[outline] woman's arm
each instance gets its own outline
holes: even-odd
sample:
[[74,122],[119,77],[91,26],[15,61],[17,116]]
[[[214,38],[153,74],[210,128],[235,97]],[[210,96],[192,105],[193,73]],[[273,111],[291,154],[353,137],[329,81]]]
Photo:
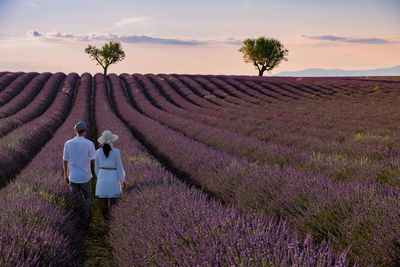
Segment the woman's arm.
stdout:
[[95,158],[95,165],[94,169],[96,176],[98,176],[99,170],[99,165],[98,154],[96,151]]
[[121,182],[125,182],[125,172],[122,163],[120,152],[119,150],[116,150],[116,166],[118,178]]

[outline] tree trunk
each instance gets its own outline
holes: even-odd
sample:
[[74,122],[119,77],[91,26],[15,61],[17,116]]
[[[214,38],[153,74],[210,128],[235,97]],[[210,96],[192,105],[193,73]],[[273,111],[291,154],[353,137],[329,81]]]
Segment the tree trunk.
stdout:
[[259,70],[259,75],[257,76],[263,76],[264,71],[268,68],[264,65],[260,68],[258,68]]
[[104,76],[107,76],[107,68],[104,68]]

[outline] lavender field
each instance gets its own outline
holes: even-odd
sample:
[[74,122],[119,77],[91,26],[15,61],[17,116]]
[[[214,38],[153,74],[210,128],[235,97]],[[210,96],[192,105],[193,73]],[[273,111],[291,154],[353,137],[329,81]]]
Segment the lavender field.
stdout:
[[82,266],[86,256],[82,251],[86,230],[82,226],[79,208],[63,179],[62,166],[62,151],[65,140],[74,137],[73,124],[82,119],[91,125],[86,137],[96,142],[99,133],[107,129],[121,137],[114,145],[121,150],[128,186],[112,211],[106,226],[112,266],[400,266],[400,79],[396,77],[299,78],[208,75],[142,74],[85,74],[0,72],[0,266]]

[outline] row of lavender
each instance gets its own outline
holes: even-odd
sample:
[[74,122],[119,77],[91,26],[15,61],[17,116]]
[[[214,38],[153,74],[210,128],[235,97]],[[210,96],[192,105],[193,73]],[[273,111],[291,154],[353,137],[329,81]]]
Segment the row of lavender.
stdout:
[[[16,124],[8,125],[15,120],[13,116],[1,119],[2,123],[0,128],[6,128],[11,127],[7,134],[0,138],[0,178],[0,187],[4,186],[11,179],[26,165],[52,136],[64,119],[69,108],[78,78],[78,75],[70,75],[65,79],[66,75],[62,73],[57,73],[51,76],[41,92],[53,92],[49,95],[43,95],[49,97],[49,99],[39,99],[33,102],[15,115],[22,113]],[[42,77],[39,84],[43,84],[43,80],[47,76]],[[34,103],[43,104],[43,107],[38,107]],[[36,110],[40,110],[37,115]]]
[[[312,152],[312,160],[320,158],[329,158],[334,159],[333,165],[338,161],[353,163],[354,167],[350,168],[338,168],[338,173],[334,177],[341,180],[347,180],[351,178],[357,181],[377,181],[381,183],[388,183],[395,186],[399,185],[395,176],[399,177],[400,164],[399,160],[400,148],[399,142],[400,136],[395,129],[399,129],[398,122],[400,115],[397,111],[397,103],[400,96],[400,83],[386,82],[368,82],[356,80],[351,81],[338,79],[318,79],[313,82],[329,84],[341,83],[342,91],[350,95],[344,99],[340,98],[333,101],[322,101],[294,102],[280,108],[278,112],[271,112],[275,119],[265,126],[277,131],[274,136],[268,135],[266,140],[282,145],[294,146]],[[366,167],[370,169],[367,176],[362,170]],[[281,78],[276,82],[284,83],[289,81]],[[361,97],[353,93],[353,89],[361,93]],[[284,119],[278,117],[285,113]],[[309,84],[311,79],[307,79]]]
[[[323,107],[324,105],[333,103],[335,105],[329,105],[329,109],[324,109],[333,116],[342,109],[344,105],[338,107],[332,110],[337,102],[340,98],[335,97],[334,101],[326,101],[322,102],[318,101],[308,101],[306,106],[302,104],[305,102],[300,102],[300,105],[296,105],[297,101],[292,101],[287,105],[282,105],[282,101],[277,105],[272,105],[264,106],[262,112],[258,114],[254,112],[248,114],[252,117],[261,117],[261,121],[254,120],[250,122],[249,118],[245,118],[244,122],[248,122],[251,124],[257,124],[261,123],[266,127],[276,128],[279,125],[281,130],[285,130],[286,128],[301,127],[303,126],[304,130],[315,130],[314,127],[307,129],[304,124],[310,125],[314,124],[319,128],[323,128],[331,126],[330,122],[313,117],[313,108],[319,105]],[[373,90],[374,84],[369,84],[369,89],[364,89],[375,92],[368,99],[372,101],[382,99],[388,100],[391,98],[385,93],[392,92],[396,93],[394,96],[398,95],[398,86],[390,85],[390,86],[383,84],[378,91]],[[197,81],[203,80],[202,84],[207,88],[213,90],[213,84],[208,81],[208,84],[204,81],[205,79],[201,77],[188,78],[184,76],[176,76],[180,79],[183,79],[188,87],[194,91],[197,91],[203,89]],[[348,100],[347,105],[359,104],[355,108],[358,109],[360,105],[360,99],[356,98],[353,94],[345,99]],[[348,134],[349,126],[356,129],[356,125],[349,125],[344,122],[343,126],[339,123],[335,128],[336,131],[344,126],[343,132]],[[301,108],[306,109],[307,105],[311,105],[303,118],[299,120],[298,117],[304,115],[297,109]],[[228,111],[238,114],[245,115],[241,109],[231,109]],[[373,110],[369,112],[360,110],[361,115],[370,115]],[[318,135],[316,131],[310,133],[310,135]],[[355,123],[359,123],[364,120],[355,120]],[[342,89],[351,92],[346,87]],[[325,135],[320,139],[326,139]],[[184,87],[178,85],[179,89]],[[170,77],[166,80],[170,82]],[[346,111],[348,117],[349,113],[350,112]],[[380,108],[385,107],[382,104]],[[247,83],[245,79],[243,83]],[[242,87],[246,87],[242,83]],[[366,98],[363,95],[363,100]],[[353,106],[353,113],[355,111]],[[301,86],[300,84],[295,87]],[[339,101],[341,104],[343,101]]]
[[[154,160],[133,137],[130,131],[113,112],[107,91],[106,82],[103,75],[97,74],[95,78],[95,110],[98,132],[109,129],[118,133],[120,137],[117,144],[121,151],[130,185],[119,204],[113,210],[110,224],[110,243],[113,249],[114,259],[119,266],[177,265],[182,266],[205,265],[258,265],[301,266],[305,264],[309,266],[339,266],[346,265],[344,253],[337,261],[324,243],[314,249],[310,236],[302,243],[290,232],[284,221],[266,218],[254,213],[240,213],[230,206],[224,206],[214,199],[208,200],[207,196],[194,188],[190,189]],[[119,99],[123,91],[120,83],[116,83],[117,76],[110,76],[112,84],[112,98]],[[141,121],[156,130],[159,123],[145,119]],[[129,107],[117,101],[118,110],[129,110]]]
[[[133,76],[134,79],[130,79],[132,86],[128,92],[138,109],[148,116],[170,127],[183,133],[187,136],[223,151],[243,157],[255,162],[276,162],[283,161],[288,154],[294,154],[295,151],[289,149],[267,144],[258,140],[244,136],[214,127],[222,120],[216,119],[212,121],[212,126],[202,122],[209,122],[209,117],[204,115],[207,110],[200,109],[193,105],[186,105],[179,95],[163,81],[152,75],[150,77],[154,80],[156,84],[164,88],[159,91],[149,78],[138,74]],[[300,153],[297,153],[298,162],[302,161],[305,162],[308,158]],[[161,92],[171,99],[170,103],[162,96]],[[181,107],[194,106],[192,110],[188,107],[186,110]],[[172,103],[178,103],[175,107]],[[235,123],[230,123],[233,127]]]
[[[279,104],[264,106],[260,112],[250,112],[248,107],[243,112],[243,107],[230,108],[228,103],[220,99],[220,105],[223,105],[223,109],[215,111],[212,105],[200,96],[207,95],[204,89],[200,84],[214,91],[212,83],[201,77],[190,78],[180,75],[175,77],[168,75],[160,75],[163,79],[174,87],[174,89],[186,98],[187,102],[192,102],[199,106],[197,109],[172,95],[173,102],[179,106],[211,116],[214,119],[204,120],[206,122],[211,121],[216,126],[222,128],[234,128],[235,131],[239,131],[241,134],[254,136],[259,139],[269,139],[281,136],[280,132],[297,127],[303,127],[302,131],[307,130],[310,134],[293,130],[289,137],[293,140],[318,136],[318,132],[312,127],[308,129],[303,125],[318,124],[326,124],[327,122],[314,117],[312,112],[306,112],[306,115],[312,115],[307,117],[309,121],[302,119],[298,121],[299,108],[306,106],[302,104],[298,105],[292,101],[286,105],[280,101]],[[328,103],[336,103],[338,99],[335,95],[335,101],[316,102],[316,101],[306,103],[312,106],[314,107],[309,107],[309,111],[317,105],[314,103],[325,105]],[[159,87],[167,94],[170,92],[174,93],[174,90],[169,90],[167,86],[163,86]],[[316,138],[312,138],[309,140],[304,140],[309,145],[313,144]],[[153,75],[147,75],[157,82],[162,83]],[[348,133],[348,126],[339,134]],[[243,88],[249,90],[253,90],[242,84],[238,84]],[[335,113],[339,111],[338,107],[337,110],[329,110],[330,113]],[[325,130],[321,139],[326,140]],[[221,118],[221,120],[216,120],[215,118]],[[343,105],[339,107],[343,110]],[[200,112],[200,107],[204,107]],[[319,125],[317,130],[321,130]],[[341,139],[339,135],[336,139]],[[382,97],[381,94],[376,97]],[[234,123],[230,120],[236,120]],[[204,108],[212,108],[209,110]],[[222,119],[229,121],[225,122]],[[253,119],[256,117],[260,119]]]
[[[161,78],[154,75],[134,75],[134,78],[141,83],[137,86],[144,89],[134,91],[133,96],[141,109],[150,116],[159,120],[171,127],[181,131],[197,140],[217,147],[225,151],[247,157],[251,160],[273,164],[294,166],[317,171],[322,170],[327,174],[336,179],[357,181],[366,180],[370,181],[383,180],[379,178],[387,172],[387,166],[398,166],[398,153],[390,147],[397,144],[395,136],[390,142],[383,138],[375,138],[375,142],[364,142],[355,134],[345,142],[336,140],[330,141],[320,139],[315,136],[316,128],[312,135],[299,131],[293,134],[287,132],[298,125],[285,125],[286,132],[275,128],[282,127],[282,123],[275,120],[275,125],[265,125],[264,121],[251,119],[255,125],[228,120],[226,113],[200,107],[190,102],[202,104],[201,99],[192,95],[189,100],[182,97],[177,91],[184,95],[188,95],[186,87],[175,78],[164,74]],[[386,113],[398,116],[393,109],[394,105],[390,105]],[[206,125],[190,125],[190,121],[184,119],[202,123]],[[337,129],[329,131],[331,136],[337,136]],[[307,126],[307,121],[299,119],[303,127]],[[367,110],[362,110],[361,114],[371,114]],[[278,112],[268,110],[269,116]],[[253,138],[263,141],[268,141],[269,145],[258,141]],[[143,91],[150,100],[144,99]],[[382,144],[387,145],[387,149],[382,149]],[[149,78],[156,84],[158,88],[150,82]],[[212,131],[214,139],[209,139]],[[176,115],[166,114],[163,110]],[[148,105],[149,100],[154,106]],[[381,111],[380,116],[386,115]],[[241,121],[246,120],[242,115]],[[340,104],[339,100],[333,103]],[[346,134],[350,134],[347,128]],[[391,124],[385,127],[390,128]],[[171,88],[170,83],[175,88]]]
[[[213,96],[218,95],[218,91],[223,91],[220,94],[219,92],[220,98],[217,104],[221,106],[228,107],[231,103],[226,99],[244,102],[246,103],[245,98],[237,97],[239,89],[244,90],[247,92],[251,91],[253,93],[252,96],[257,96],[257,98],[260,98],[260,94],[254,94],[254,92],[262,91],[262,93],[269,94],[274,93],[274,91],[260,86],[261,83],[257,84],[253,81],[253,86],[250,87],[244,84],[250,81],[240,81],[243,83],[238,83],[232,78],[223,79],[214,77],[210,78],[210,80],[204,77],[208,76],[194,76],[190,77],[183,75],[175,75],[177,79],[182,79],[182,80],[194,93],[203,97],[212,102],[216,98],[210,97]],[[230,110],[236,113],[245,111],[238,109]],[[313,90],[309,95],[314,96],[318,92]],[[265,116],[265,114],[250,114],[253,116]],[[167,76],[168,80],[171,79],[171,75],[160,75],[164,77]],[[271,105],[265,106],[258,110],[264,110]],[[291,87],[300,88],[300,85],[294,85]],[[278,91],[280,90],[282,91],[280,87],[276,86]],[[236,84],[235,88],[229,84]],[[256,107],[252,104],[252,108]],[[201,84],[203,87],[197,85]],[[182,90],[185,90],[184,86]],[[347,89],[343,89],[344,92]],[[294,89],[298,91],[300,90]]]
[[[286,124],[281,126],[293,128],[293,126],[300,128],[303,126],[302,130],[309,130],[306,128],[321,130],[319,129],[333,130],[337,133],[342,134],[351,133],[355,134],[360,131],[359,127],[367,123],[371,123],[367,126],[375,125],[379,125],[383,122],[385,123],[396,121],[396,117],[383,121],[382,118],[387,116],[391,117],[396,116],[394,110],[395,105],[386,105],[386,103],[392,101],[393,104],[398,96],[400,83],[397,84],[359,82],[355,81],[351,83],[344,82],[340,85],[342,90],[350,95],[344,99],[335,99],[335,101],[311,102],[306,102],[311,106],[299,105],[294,105],[293,109],[286,107],[279,113],[286,113],[289,111],[287,118],[285,118]],[[330,82],[333,84],[341,81],[326,79],[325,83]],[[363,93],[360,97],[352,92],[353,89]],[[388,125],[384,128],[379,127],[378,130],[387,129],[393,125]],[[332,136],[323,135],[322,139],[328,138],[332,140]],[[304,124],[315,126],[305,128]],[[331,119],[338,119],[337,124]],[[311,135],[318,134],[315,130]],[[303,110],[307,113],[303,115]],[[340,140],[341,136],[335,140]],[[327,120],[321,119],[322,118],[327,118]],[[339,118],[336,113],[339,113]]]
[[[400,84],[374,83],[362,83],[354,82],[352,83],[343,83],[342,88],[346,93],[351,95],[346,99],[346,103],[354,114],[349,114],[349,110],[346,110],[345,116],[349,119],[349,115],[367,115],[376,121],[375,113],[372,109],[368,112],[361,110],[359,111],[360,106],[363,107],[363,102],[366,100],[372,102],[373,100],[379,105],[379,109],[384,107],[383,103],[378,103],[382,100],[386,101],[393,97],[397,98],[399,90],[398,89]],[[288,120],[286,126],[291,126],[295,123],[296,126],[301,126],[301,123],[313,123],[320,127],[328,127],[332,125],[330,121],[323,120],[313,117],[314,114],[319,115],[318,113],[313,112],[309,112],[305,115],[310,115],[299,120],[297,115],[302,115],[299,109],[297,113],[293,112],[289,114],[293,117],[292,121]],[[343,124],[339,123],[335,126],[335,130],[341,129],[345,132],[348,132],[353,129],[357,129],[359,123],[365,123],[365,120],[359,120],[357,119],[352,121],[350,126],[344,119]],[[333,102],[323,101],[320,105],[319,111],[326,111],[327,113],[331,113],[331,117],[335,117],[336,113],[345,107],[342,106],[332,110],[335,106],[330,104],[328,108],[322,106]],[[368,95],[362,95],[361,97],[357,97],[357,95],[352,93],[352,87]],[[318,105],[312,105],[308,111],[312,111]],[[280,112],[284,112],[289,109],[286,108]],[[333,80],[332,84],[339,81]],[[313,102],[308,102],[308,104],[313,104]],[[334,104],[337,104],[336,98]],[[378,109],[378,113],[382,112]],[[387,94],[392,93],[392,96]],[[298,106],[294,105],[297,109]]]
[[[189,88],[195,92],[202,92],[201,95],[204,95],[204,87],[212,92],[219,90],[214,83],[212,83],[206,79],[202,76],[195,76],[190,78],[188,77],[179,75],[175,78],[182,79]],[[269,112],[277,109],[279,110],[279,114],[285,116],[283,122],[290,118],[296,110],[291,110],[286,105],[282,110],[281,105],[281,101],[278,106],[276,105],[272,105],[264,106],[261,111],[265,111],[258,114],[254,112],[250,113],[251,117],[256,117],[265,118],[269,118],[265,121],[263,121],[267,126],[274,125],[274,121],[267,122],[271,120]],[[398,91],[398,86],[392,85],[380,84],[381,87],[375,84],[369,84],[367,89],[362,89],[368,86],[364,84],[362,88],[361,86],[353,83],[353,86],[357,85],[356,87],[361,91],[363,90],[367,92],[381,93],[377,96],[383,97],[382,93],[388,92],[393,91]],[[257,85],[254,81],[251,87],[247,87],[248,80],[247,78],[242,82],[241,87],[246,87],[250,90],[257,89],[266,91],[266,89],[260,85],[263,84],[261,79]],[[350,88],[343,87],[342,91],[352,95],[346,98],[354,99],[356,94],[352,94]],[[282,127],[290,126],[294,123],[300,126],[302,121],[288,121],[284,126],[281,121]],[[246,114],[240,109],[230,109],[229,111],[233,112],[236,114]],[[313,121],[318,124],[326,123],[322,120]],[[291,101],[290,106],[298,102]],[[225,106],[228,102],[219,103]],[[381,89],[378,90],[372,90],[377,87]],[[316,103],[314,102],[306,102],[309,104]],[[297,88],[304,85],[296,85]],[[330,103],[326,101],[320,104]],[[298,106],[294,105],[295,109]],[[273,107],[272,110],[268,107]],[[335,101],[339,98],[335,98]],[[246,107],[246,112],[248,109]],[[225,89],[228,90],[228,87]],[[270,90],[267,92],[271,92]],[[313,118],[309,118],[310,120]]]
[[[380,167],[396,161],[396,157],[391,157],[386,162],[372,163],[368,165],[361,165],[359,158],[343,160],[336,160],[332,157],[315,157],[311,151],[306,152],[303,148],[308,142],[299,148],[280,144],[266,143],[261,140],[246,136],[242,134],[255,126],[243,125],[239,123],[227,121],[216,117],[204,115],[212,110],[200,108],[182,98],[165,80],[154,75],[145,76],[141,75],[134,75],[137,89],[132,91],[132,97],[138,108],[147,115],[184,134],[199,141],[217,148],[223,151],[247,158],[252,161],[263,163],[276,164],[280,166],[289,165],[307,170],[316,171],[323,169],[326,175],[344,180],[343,173],[348,176],[352,175],[353,180],[369,178],[373,181],[382,168]],[[385,152],[374,147],[358,146],[356,151],[352,145],[349,149],[352,154],[372,158],[381,152]],[[314,139],[312,150],[317,152],[325,151],[326,147],[334,146],[332,143],[322,142]],[[183,91],[182,84],[172,78],[168,78],[177,89]],[[342,152],[346,150],[345,143],[335,147]],[[260,132],[264,131],[262,127],[258,126]],[[214,116],[219,113],[214,111]]]
[[[148,159],[147,157],[142,158],[142,157],[139,156],[138,158],[136,158],[137,159],[140,161],[144,160],[144,161],[147,161]],[[387,254],[391,254],[394,255],[393,251],[389,251],[389,252],[387,252]],[[129,238],[127,239],[129,241]],[[367,217],[366,219],[368,219]],[[308,240],[307,242],[309,242]],[[383,244],[386,245],[386,244]],[[374,191],[374,192],[376,192]],[[84,80],[84,79],[83,79]],[[71,127],[72,127],[72,126]],[[128,144],[128,143],[127,143]],[[135,158],[134,158],[135,159]],[[185,189],[186,190],[186,189]],[[373,191],[373,190],[372,190]],[[389,192],[390,193],[390,192]],[[176,241],[176,240],[175,240]]]
[[10,72],[8,73],[4,73],[0,78],[0,92],[4,90],[10,83],[18,77],[24,73],[22,72]]
[[1,106],[8,102],[22,90],[30,80],[32,80],[39,73],[31,72],[30,73],[26,73],[20,76],[15,80],[8,86],[4,90],[0,92],[0,106]]
[[[339,251],[351,247],[350,256],[353,260],[357,259],[361,262],[394,263],[397,254],[396,236],[400,233],[396,231],[399,220],[396,215],[400,205],[395,192],[389,188],[382,188],[376,185],[366,186],[355,184],[344,185],[335,183],[327,175],[313,174],[302,171],[297,171],[289,167],[279,168],[256,165],[240,158],[216,150],[194,141],[174,131],[151,120],[133,108],[129,102],[128,98],[124,96],[119,78],[114,75],[109,75],[117,109],[126,123],[135,131],[143,137],[148,146],[172,168],[228,203],[232,203],[241,210],[254,210],[269,215],[284,216],[293,227],[304,235],[310,231],[317,242],[328,238]],[[120,75],[126,85],[127,90],[131,95],[141,90],[136,81],[129,75]],[[371,244],[377,249],[373,255],[369,253]],[[386,244],[385,248],[381,248],[379,244]],[[140,106],[137,100],[133,106]],[[361,221],[364,226],[360,228]]]
[[204,89],[208,92],[204,95],[211,96],[216,96],[227,101],[231,104],[239,104],[247,103],[247,107],[257,107],[253,104],[261,105],[265,102],[271,103],[275,100],[284,101],[292,100],[321,99],[332,99],[332,94],[335,97],[345,97],[350,94],[354,95],[358,93],[365,94],[375,90],[371,87],[366,89],[355,86],[354,90],[349,90],[349,88],[343,88],[330,84],[318,85],[307,82],[305,83],[294,82],[289,79],[264,79],[258,80],[248,79],[240,79],[233,76],[211,76],[197,75],[199,76],[176,75],[177,78],[181,78],[192,79],[203,85]]
[[335,94],[339,93],[343,96],[354,94],[366,95],[375,91],[379,88],[385,91],[392,90],[391,85],[399,84],[399,82],[394,82],[388,77],[383,77],[380,79],[369,79],[350,77],[331,77],[309,78],[281,77],[270,77],[267,79],[261,77],[247,76],[219,76],[225,79],[234,79],[246,83],[250,83],[254,82],[263,85],[273,84],[279,86],[284,85],[288,85],[292,88],[303,90],[304,87],[317,89],[324,93],[330,91]]
[[43,73],[39,75],[35,75],[33,79],[27,80],[24,78],[27,76],[21,76],[8,86],[6,90],[3,90],[0,94],[0,99],[3,100],[8,97],[8,94],[4,95],[8,91],[14,91],[16,87],[20,87],[24,86],[22,91],[21,91],[15,96],[7,101],[2,101],[2,104],[0,106],[0,122],[3,118],[8,117],[16,113],[27,106],[36,97],[43,87],[43,85],[47,82],[51,75],[50,73]]
[[[0,190],[0,200],[2,204],[0,208],[0,266],[80,266],[82,259],[81,239],[82,235],[81,220],[75,208],[76,203],[73,199],[68,186],[64,183],[60,159],[64,142],[73,136],[73,126],[76,121],[82,120],[90,122],[90,98],[92,90],[91,74],[83,74],[81,78],[76,99],[73,109],[69,114],[72,98],[76,92],[75,88],[78,78],[78,74],[71,74],[67,76],[62,90],[46,113],[42,115],[42,120],[56,124],[57,129],[52,138],[25,169],[8,185]],[[57,123],[50,118],[56,113],[59,118]]]
[[[44,113],[53,101],[59,91],[66,74],[60,73],[53,74],[45,73],[36,77],[37,79],[32,80],[17,97],[7,103],[8,104],[3,106],[0,108],[8,114],[10,113],[9,108],[11,104],[18,104],[12,108],[17,109],[19,104],[14,101],[21,101],[20,106],[25,107],[16,112],[16,113],[0,119],[0,137],[7,135],[8,133],[26,123],[39,116]],[[26,96],[29,96],[31,92],[36,92],[37,96],[30,102],[26,101]],[[6,90],[15,88],[11,84],[7,89],[0,94],[6,92]],[[29,102],[29,105],[25,105]],[[23,78],[24,76],[19,77]]]

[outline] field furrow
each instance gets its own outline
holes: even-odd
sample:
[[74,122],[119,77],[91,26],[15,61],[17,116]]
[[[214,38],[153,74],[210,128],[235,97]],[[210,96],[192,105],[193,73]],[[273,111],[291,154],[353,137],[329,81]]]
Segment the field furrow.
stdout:
[[[82,74],[44,73],[0,72],[0,222],[0,266],[305,266],[395,266],[399,265],[400,207],[400,109],[400,81],[395,77],[343,77],[329,78],[261,77],[218,75],[143,74]],[[93,198],[89,229],[83,229],[82,204],[75,199],[63,178],[62,153],[64,142],[74,136],[73,125],[80,120],[88,123],[87,137],[97,145],[96,139],[106,129],[120,136],[113,146],[120,149],[128,185],[111,210],[111,215],[107,221],[100,215],[97,197]]]
[[58,121],[57,129],[52,137],[34,158],[9,185],[0,190],[1,205],[0,210],[0,260],[0,265],[9,266],[81,266],[82,258],[82,233],[81,220],[76,210],[80,208],[73,198],[68,185],[64,182],[61,163],[62,159],[63,146],[66,141],[74,136],[73,127],[77,121],[90,119],[90,101],[89,97],[92,87],[89,82],[90,74],[83,74],[81,78],[77,96],[72,109],[70,105],[75,88],[73,82],[77,82],[78,74],[71,74],[66,77],[71,83],[65,83],[59,98],[53,104],[43,119],[49,120],[57,114],[61,116]]
[[49,73],[42,73],[33,78],[25,87],[22,92],[0,107],[0,119],[7,117],[14,114],[28,105],[41,90],[48,79],[50,78],[51,74]]
[[[66,75],[62,73],[58,73],[53,75],[49,78],[33,101],[31,102],[21,110],[15,114],[5,118],[0,119],[0,137],[3,137],[15,129],[39,116],[45,112],[51,104],[55,98],[57,94],[61,89],[61,86]],[[41,83],[38,83],[37,86],[41,86]]]
[[6,71],[3,71],[1,72],[0,73],[0,77],[10,72]]
[[[279,223],[275,220],[261,217],[255,214],[241,214],[231,207],[226,207],[213,199],[207,199],[207,196],[194,188],[190,189],[162,167],[132,136],[129,131],[113,113],[111,104],[107,104],[110,98],[117,98],[124,93],[122,86],[117,76],[111,75],[112,96],[108,96],[104,75],[97,74],[96,79],[96,111],[99,115],[97,122],[101,129],[116,129],[121,137],[116,143],[117,147],[121,149],[128,178],[132,184],[112,212],[112,218],[110,222],[110,243],[113,248],[114,259],[119,266],[173,265],[177,263],[190,266],[198,264],[213,265],[222,265],[253,264],[257,265],[274,264],[280,265],[307,262],[312,265],[322,260],[326,261],[325,266],[330,266],[335,263],[340,266],[346,263],[335,257],[324,244],[314,249],[308,238],[305,242],[309,244],[308,249],[295,243],[297,239],[292,237],[283,221]],[[127,110],[117,101],[117,109]],[[300,255],[301,260],[293,258],[293,253]],[[239,253],[244,247],[248,248],[247,253]]]
[[279,99],[271,94],[264,93],[262,93],[258,90],[254,90],[254,89],[247,86],[241,82],[234,79],[230,77],[223,76],[221,79],[228,84],[248,94],[257,99],[261,99],[269,104],[274,102],[275,101]]
[[194,94],[200,97],[209,102],[212,105],[208,105],[211,109],[217,108],[221,108],[221,107],[226,105],[230,105],[230,103],[225,101],[217,96],[211,93],[207,90],[203,88],[200,83],[199,83],[193,79],[191,75],[173,75],[173,77],[180,81]]
[[0,93],[0,107],[7,103],[22,91],[25,87],[34,77],[38,75],[38,73],[32,72],[28,73],[26,73],[20,76],[16,79],[9,85],[8,84],[7,88]]
[[[392,256],[396,249],[395,242],[391,241],[397,234],[392,231],[399,222],[393,214],[399,211],[399,202],[395,196],[397,193],[376,184],[372,186],[353,183],[342,184],[334,182],[328,177],[324,175],[295,170],[289,167],[279,168],[254,165],[246,161],[203,145],[150,120],[129,106],[129,101],[121,95],[114,94],[113,98],[116,102],[116,108],[126,123],[149,143],[159,157],[164,158],[163,162],[182,175],[188,177],[192,183],[202,186],[207,191],[229,203],[233,204],[241,210],[255,210],[267,215],[283,216],[293,228],[303,234],[310,231],[317,242],[324,240],[330,240],[338,251],[351,247],[349,256],[353,260],[357,259],[362,262],[394,262]],[[372,242],[389,244],[386,248],[373,255],[367,254],[366,246]],[[115,76],[111,76],[112,92],[119,90],[122,95],[123,91],[119,81]],[[362,221],[367,224],[360,235],[360,229],[349,221]],[[129,76],[123,76],[127,88],[134,88],[135,84]],[[360,209],[366,212],[359,213]]]
[[[177,116],[168,112],[176,112],[180,114],[190,114],[190,111],[181,109],[173,105],[163,98],[154,84],[144,76],[139,76],[134,76],[141,82],[143,88],[133,88],[127,86],[128,94],[132,96],[132,100],[141,111],[148,116],[171,128],[183,133],[187,136],[205,144],[212,146],[222,151],[240,156],[245,157],[254,162],[267,163],[278,163],[284,159],[289,154],[296,154],[297,151],[290,151],[290,148],[280,148],[274,145],[269,145],[263,142],[250,138],[196,122],[208,119],[200,114],[193,114],[190,120]],[[306,162],[309,158],[305,154],[297,153],[296,161]],[[150,96],[152,100],[148,99],[142,92],[146,92]]]
[[0,160],[0,187],[2,187],[15,177],[16,174],[29,163],[29,162],[51,138],[62,123],[68,113],[75,90],[76,85],[78,78],[78,74],[69,74],[65,80],[61,89],[58,87],[65,76],[65,74],[54,76],[53,83],[47,83],[52,86],[51,90],[59,93],[49,107],[42,115],[14,130],[7,135],[1,138],[0,149],[1,147]]
[[6,73],[0,77],[0,92],[1,92],[5,89],[6,89],[8,85],[18,77],[21,75],[23,75],[23,72],[8,72],[10,73]]
[[[398,161],[391,151],[380,151],[373,145],[351,146],[347,143],[321,141],[310,136],[281,133],[277,138],[280,142],[271,139],[265,142],[248,137],[249,133],[262,140],[273,131],[264,129],[260,126],[256,127],[256,131],[252,132],[255,126],[242,125],[238,122],[233,122],[216,119],[211,119],[203,115],[204,113],[195,108],[198,113],[183,109],[171,103],[179,103],[181,107],[192,106],[185,104],[185,100],[179,95],[163,80],[153,75],[148,75],[163,94],[159,93],[156,87],[144,76],[134,75],[138,82],[136,88],[128,89],[128,93],[138,108],[147,115],[165,125],[183,133],[187,136],[223,151],[247,158],[251,161],[281,166],[289,166],[326,174],[333,179],[343,181],[376,181],[382,171],[382,166],[391,165],[397,165]],[[381,157],[379,162],[368,162],[368,166],[359,163],[364,159],[372,159]],[[168,103],[169,99],[173,98],[174,102]],[[168,99],[163,98],[163,95],[169,95]],[[337,156],[340,152],[341,157]]]
[[210,82],[211,82],[216,86],[222,90],[230,95],[234,96],[251,104],[252,105],[248,105],[249,108],[255,107],[254,108],[258,109],[266,103],[262,101],[262,99],[254,97],[249,94],[241,89],[241,88],[233,86],[225,81],[224,79],[218,76],[206,76]]

